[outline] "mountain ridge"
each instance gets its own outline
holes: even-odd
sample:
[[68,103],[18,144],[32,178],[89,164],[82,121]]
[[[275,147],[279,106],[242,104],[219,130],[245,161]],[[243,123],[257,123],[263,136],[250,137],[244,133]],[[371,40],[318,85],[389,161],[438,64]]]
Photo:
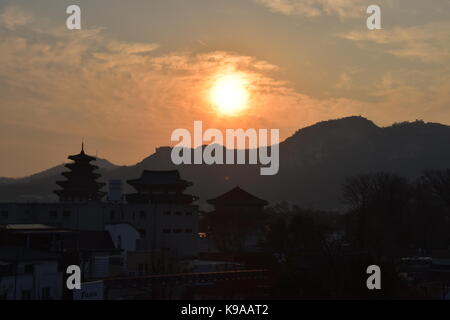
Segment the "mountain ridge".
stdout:
[[[257,196],[272,202],[286,201],[307,207],[322,209],[338,209],[343,205],[340,197],[341,187],[347,177],[358,174],[379,171],[395,172],[411,178],[417,177],[425,169],[442,169],[450,167],[450,152],[445,149],[450,143],[450,127],[439,123],[427,123],[420,121],[396,123],[386,127],[380,127],[364,117],[354,116],[320,122],[298,130],[280,144],[280,170],[276,176],[259,176],[259,165],[173,165],[170,159],[170,147],[158,147],[155,152],[133,166],[115,166],[108,161],[97,164],[104,181],[111,179],[120,179],[124,181],[138,177],[143,170],[159,170],[178,169],[184,179],[190,180],[194,183],[189,192],[200,196],[202,206],[207,199],[221,194],[238,185]],[[55,181],[60,178],[58,166],[21,179],[4,183],[0,177],[0,201],[17,201],[22,195],[35,195],[43,201],[56,201],[51,191],[57,188]],[[125,192],[130,192],[132,188],[125,183]]]

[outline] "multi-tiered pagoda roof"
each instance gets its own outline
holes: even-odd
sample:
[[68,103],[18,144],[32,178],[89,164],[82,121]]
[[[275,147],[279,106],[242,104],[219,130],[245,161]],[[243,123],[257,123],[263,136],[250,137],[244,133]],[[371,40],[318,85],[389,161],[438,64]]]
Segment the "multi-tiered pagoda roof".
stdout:
[[126,181],[137,191],[137,193],[127,194],[126,197],[127,201],[131,203],[177,203],[190,204],[198,199],[199,197],[184,193],[185,189],[192,185],[192,182],[181,179],[179,172],[177,170],[161,171],[144,170],[139,178]]
[[82,149],[80,153],[76,155],[72,155],[67,158],[74,162],[64,165],[70,170],[62,173],[66,180],[55,182],[63,189],[54,191],[59,197],[61,201],[66,202],[91,201],[100,200],[107,193],[99,191],[106,184],[96,181],[101,175],[94,172],[99,167],[89,163],[96,160],[96,158],[88,155],[84,152],[84,145],[82,145]]

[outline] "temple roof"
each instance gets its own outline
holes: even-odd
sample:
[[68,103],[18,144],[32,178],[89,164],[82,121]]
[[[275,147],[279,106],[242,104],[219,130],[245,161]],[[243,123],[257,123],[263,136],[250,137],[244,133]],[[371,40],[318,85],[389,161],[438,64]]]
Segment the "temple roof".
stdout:
[[264,206],[268,204],[267,201],[254,196],[246,191],[237,186],[224,194],[212,199],[207,200],[207,203],[215,205],[243,205]]
[[127,180],[127,184],[128,183],[133,186],[141,185],[146,186],[152,186],[171,185],[184,184],[189,187],[190,183],[189,182],[181,179],[180,175],[178,170],[158,171],[148,170],[144,170],[142,173],[140,178],[136,179]]

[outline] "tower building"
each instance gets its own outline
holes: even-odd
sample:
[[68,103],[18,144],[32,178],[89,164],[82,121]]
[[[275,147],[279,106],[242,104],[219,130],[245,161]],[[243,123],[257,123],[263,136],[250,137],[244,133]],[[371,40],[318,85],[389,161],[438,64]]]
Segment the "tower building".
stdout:
[[76,202],[97,201],[101,200],[106,193],[101,191],[102,187],[106,184],[96,181],[101,175],[94,172],[99,167],[90,163],[96,160],[96,158],[88,155],[84,152],[84,144],[82,144],[82,148],[80,153],[76,155],[72,155],[67,158],[74,162],[64,165],[70,170],[62,173],[66,180],[56,182],[62,189],[53,191],[59,196],[60,202]]

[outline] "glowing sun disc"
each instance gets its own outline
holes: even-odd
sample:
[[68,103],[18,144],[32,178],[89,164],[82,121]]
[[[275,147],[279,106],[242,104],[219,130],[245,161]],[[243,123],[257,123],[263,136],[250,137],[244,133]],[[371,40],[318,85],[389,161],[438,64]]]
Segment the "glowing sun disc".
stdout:
[[215,105],[220,113],[230,115],[236,114],[247,106],[249,95],[247,88],[248,82],[241,74],[230,74],[228,75],[223,75],[218,77],[211,88],[210,95],[211,102]]

